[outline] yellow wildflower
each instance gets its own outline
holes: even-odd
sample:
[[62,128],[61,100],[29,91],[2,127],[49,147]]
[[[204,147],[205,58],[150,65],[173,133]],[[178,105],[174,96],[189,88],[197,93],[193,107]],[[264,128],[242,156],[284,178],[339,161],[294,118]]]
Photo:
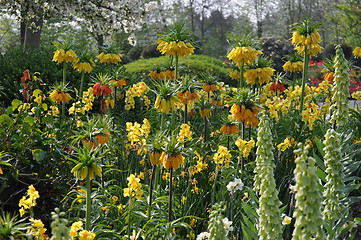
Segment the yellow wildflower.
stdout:
[[280,151],[282,152],[289,148],[292,144],[291,143],[290,139],[288,138],[286,138],[283,143],[278,144],[277,147],[279,150]]

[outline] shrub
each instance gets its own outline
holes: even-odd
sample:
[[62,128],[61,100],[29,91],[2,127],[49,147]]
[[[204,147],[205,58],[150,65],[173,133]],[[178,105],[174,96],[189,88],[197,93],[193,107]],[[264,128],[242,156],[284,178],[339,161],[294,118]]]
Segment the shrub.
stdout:
[[[62,66],[58,65],[52,61],[53,57],[53,49],[41,49],[39,50],[31,48],[25,50],[20,46],[10,50],[4,54],[0,54],[0,76],[2,77],[0,81],[0,86],[4,89],[1,93],[0,98],[0,103],[6,106],[10,105],[13,99],[23,99],[20,92],[21,86],[20,80],[25,70],[29,69],[31,73],[39,72],[41,80],[47,85],[44,87],[52,86],[54,82],[62,80]],[[67,80],[74,83],[74,80],[80,79],[79,75],[74,70],[69,67],[68,69]]]
[[287,39],[278,39],[273,37],[269,37],[267,38],[263,38],[261,39],[262,49],[263,54],[267,56],[272,60],[274,64],[274,68],[279,72],[283,71],[282,67],[286,61],[284,57],[289,54],[293,51],[293,47]]
[[[216,77],[217,81],[222,81],[226,84],[235,86],[236,84],[234,81],[233,83],[227,74],[232,70],[230,66],[224,65],[222,61],[215,58],[203,55],[192,55],[185,58],[180,58],[180,73],[183,74],[187,73],[182,71],[183,67],[187,67],[187,71],[198,76],[209,73]],[[140,59],[134,62],[124,65],[126,69],[129,73],[142,73],[147,74],[153,69],[157,67],[164,68],[168,66],[169,62],[168,57],[164,56],[158,58]]]
[[161,53],[157,50],[157,46],[159,45],[151,45],[147,47],[144,47],[143,52],[142,50],[141,56],[146,59],[150,58],[159,57],[161,56]]
[[[324,59],[329,58],[327,59],[331,59],[331,57],[335,56],[335,44],[330,44],[325,47],[325,48],[322,52],[322,58]],[[344,53],[346,59],[351,59],[352,55],[352,53],[353,49],[349,46],[346,44],[342,44],[341,47]]]
[[134,61],[140,58],[143,50],[143,47],[137,45],[137,46],[134,47],[129,50],[127,54],[127,58],[131,61]]

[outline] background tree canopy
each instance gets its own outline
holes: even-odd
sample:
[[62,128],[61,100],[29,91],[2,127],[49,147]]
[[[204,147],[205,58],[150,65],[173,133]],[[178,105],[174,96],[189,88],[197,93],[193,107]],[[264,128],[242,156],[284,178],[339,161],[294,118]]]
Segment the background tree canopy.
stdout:
[[126,0],[114,2],[109,0],[97,1],[33,1],[3,0],[0,30],[0,45],[2,54],[16,46],[29,44],[38,48],[52,46],[52,41],[61,41],[66,38],[82,47],[94,49],[104,46],[114,46],[123,52],[125,62],[133,61],[139,58],[147,58],[160,56],[155,47],[157,35],[165,32],[172,23],[179,20],[184,21],[196,38],[198,43],[197,53],[223,59],[231,44],[227,40],[231,37],[253,34],[255,39],[262,39],[269,44],[269,38],[278,40],[287,45],[291,36],[292,26],[307,16],[322,24],[320,32],[323,41],[321,45],[325,48],[330,44],[340,43],[355,46],[360,42],[360,36],[361,4],[359,0],[320,0],[316,1],[304,0],[269,1],[259,0],[244,1],[208,0],[182,0],[132,1]]

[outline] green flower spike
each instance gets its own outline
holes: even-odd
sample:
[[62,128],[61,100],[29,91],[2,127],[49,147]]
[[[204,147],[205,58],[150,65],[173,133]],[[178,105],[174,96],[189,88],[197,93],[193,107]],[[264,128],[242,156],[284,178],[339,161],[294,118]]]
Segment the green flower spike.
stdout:
[[282,240],[282,223],[279,207],[281,203],[278,198],[278,191],[277,191],[273,173],[275,166],[273,162],[273,154],[272,137],[270,128],[268,115],[262,114],[257,139],[257,152],[256,165],[257,163],[256,172],[256,180],[260,191],[259,208],[259,224],[258,235],[260,240]]
[[335,72],[334,85],[332,90],[334,94],[332,98],[333,103],[331,106],[331,110],[334,111],[330,121],[338,127],[344,125],[346,122],[348,114],[347,114],[349,107],[348,103],[349,91],[349,74],[350,70],[348,65],[348,61],[345,58],[344,54],[342,50],[341,45],[336,45],[336,55],[334,64]]
[[272,142],[272,134],[270,129],[268,117],[266,117],[264,112],[263,111],[260,115],[262,120],[260,121],[257,136],[256,166],[254,171],[255,175],[254,180],[254,186],[253,188],[255,192],[259,192],[261,187],[261,182],[262,168],[265,162],[269,159],[273,159],[274,157],[273,152],[274,148]]
[[323,212],[324,220],[333,222],[342,217],[341,212],[344,208],[342,201],[344,197],[344,194],[342,190],[345,186],[342,180],[344,176],[343,171],[342,173],[343,166],[341,162],[342,158],[340,146],[341,141],[340,138],[340,134],[336,133],[333,129],[329,129],[326,133],[324,143],[325,147],[322,149],[326,152],[324,157],[326,168],[327,166],[326,173],[327,173],[326,180],[327,181],[324,187],[324,192],[323,194],[325,198],[324,203],[325,207]]
[[324,240],[325,236],[323,228],[323,221],[321,213],[321,195],[318,186],[319,180],[316,174],[315,159],[311,157],[308,157],[309,148],[308,144],[304,149],[301,143],[298,145],[299,149],[295,150],[295,155],[300,155],[295,159],[296,167],[294,172],[296,183],[295,187],[296,195],[295,193],[296,207],[293,217],[296,219],[295,228],[293,232],[293,240],[305,240],[313,237],[318,240]]
[[222,208],[221,203],[217,203],[212,207],[212,211],[210,215],[210,220],[209,229],[210,235],[209,240],[228,240],[227,234],[223,223],[222,211],[224,211]]
[[52,231],[52,235],[51,240],[68,240],[69,238],[69,230],[67,226],[68,224],[68,220],[64,217],[67,215],[63,212],[59,212],[61,211],[57,208],[55,208],[55,212],[51,212],[52,218],[53,220],[51,224]]

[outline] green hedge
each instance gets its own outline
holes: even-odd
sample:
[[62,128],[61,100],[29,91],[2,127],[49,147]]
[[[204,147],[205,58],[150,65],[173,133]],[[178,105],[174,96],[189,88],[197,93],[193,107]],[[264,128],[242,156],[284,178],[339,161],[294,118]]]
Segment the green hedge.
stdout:
[[[235,86],[236,82],[228,77],[228,73],[232,71],[232,68],[228,65],[224,65],[222,61],[215,58],[203,55],[191,55],[191,56],[180,58],[180,73],[183,74],[191,73],[200,76],[203,74],[210,74],[215,77],[220,81],[224,82],[229,85]],[[162,68],[166,68],[169,62],[169,58],[163,55],[162,57],[146,59],[140,59],[136,61],[124,65],[125,69],[130,73],[143,73],[147,74],[151,71],[158,67]]]

